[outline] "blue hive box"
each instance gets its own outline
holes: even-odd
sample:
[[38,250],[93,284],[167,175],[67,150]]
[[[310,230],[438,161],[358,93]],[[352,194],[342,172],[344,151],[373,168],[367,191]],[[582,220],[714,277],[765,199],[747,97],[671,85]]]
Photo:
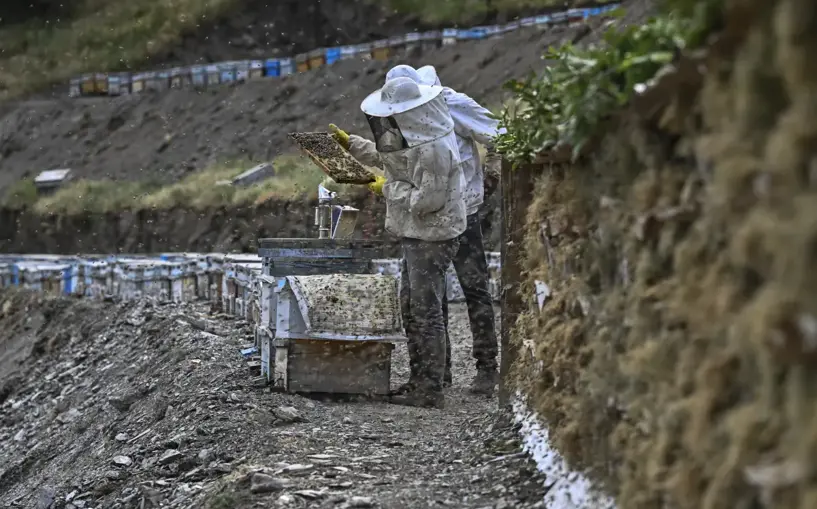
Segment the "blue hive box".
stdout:
[[281,65],[279,59],[266,59],[264,68],[265,76],[270,77],[279,77],[281,74]]
[[325,51],[325,56],[326,64],[329,65],[334,63],[341,59],[341,47],[336,47],[334,48],[327,48]]

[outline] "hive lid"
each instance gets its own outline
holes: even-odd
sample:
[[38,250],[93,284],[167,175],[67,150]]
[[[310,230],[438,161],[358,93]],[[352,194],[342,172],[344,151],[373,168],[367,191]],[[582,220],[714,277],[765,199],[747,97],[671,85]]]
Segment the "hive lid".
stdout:
[[339,337],[370,339],[377,337],[403,337],[401,317],[396,277],[381,275],[330,274],[332,275],[288,276],[283,290],[291,289],[306,327],[304,333],[316,335],[327,334]]

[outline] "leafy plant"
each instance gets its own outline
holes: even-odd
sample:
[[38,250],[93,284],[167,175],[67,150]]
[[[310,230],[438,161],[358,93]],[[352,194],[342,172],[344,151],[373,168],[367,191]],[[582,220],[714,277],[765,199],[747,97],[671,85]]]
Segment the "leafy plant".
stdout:
[[550,64],[541,76],[532,75],[528,79],[511,81],[506,85],[515,95],[514,103],[505,108],[500,118],[500,125],[508,131],[497,139],[497,150],[516,164],[532,161],[538,154],[557,149],[571,149],[575,158],[595,133],[599,123],[630,100],[634,94],[656,75],[659,69],[674,59],[678,52],[686,47],[688,35],[696,30],[700,34],[700,27],[689,17],[675,13],[649,20],[645,25],[609,28],[604,34],[602,43],[584,48],[568,44],[557,49],[551,48],[544,57]]

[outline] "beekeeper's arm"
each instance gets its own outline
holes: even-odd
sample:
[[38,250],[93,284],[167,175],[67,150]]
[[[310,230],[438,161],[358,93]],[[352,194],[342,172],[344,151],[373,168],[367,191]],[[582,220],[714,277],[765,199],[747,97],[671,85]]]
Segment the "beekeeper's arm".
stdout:
[[487,148],[487,152],[485,164],[486,178],[499,176],[501,163],[501,158],[494,148],[494,139],[506,130],[498,128],[498,120],[493,117],[492,113],[467,95],[453,91],[446,95],[446,99],[451,115],[454,120],[457,133],[461,136],[472,139]]
[[[384,170],[380,156],[376,149],[375,143],[356,135],[350,135],[333,124],[330,124],[329,127],[335,140],[356,159],[363,164],[372,167]],[[369,189],[374,193],[379,195],[383,195],[383,186],[386,178],[380,175],[375,175],[376,180],[368,185]]]
[[363,164],[372,167],[378,168],[382,170],[382,162],[376,148],[375,143],[359,136],[355,135],[350,135],[333,124],[330,124],[329,127],[334,139],[356,159]]

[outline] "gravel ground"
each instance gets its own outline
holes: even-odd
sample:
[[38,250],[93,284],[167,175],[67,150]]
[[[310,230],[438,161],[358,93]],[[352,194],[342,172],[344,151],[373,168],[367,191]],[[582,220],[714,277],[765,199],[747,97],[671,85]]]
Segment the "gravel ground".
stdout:
[[[544,481],[520,450],[516,432],[497,408],[496,400],[471,396],[466,389],[473,375],[467,319],[462,305],[451,306],[455,385],[447,393],[447,407],[443,411],[400,407],[378,402],[331,402],[272,392],[251,375],[238,351],[250,342],[250,328],[224,317],[209,317],[216,325],[231,332],[223,337],[195,330],[179,318],[190,313],[205,314],[204,306],[90,303],[16,293],[0,294],[0,498],[1,507],[108,508],[165,507],[179,508],[324,507],[453,507],[470,508],[543,507]],[[395,351],[393,383],[400,383],[407,375],[407,355],[403,345]]]

